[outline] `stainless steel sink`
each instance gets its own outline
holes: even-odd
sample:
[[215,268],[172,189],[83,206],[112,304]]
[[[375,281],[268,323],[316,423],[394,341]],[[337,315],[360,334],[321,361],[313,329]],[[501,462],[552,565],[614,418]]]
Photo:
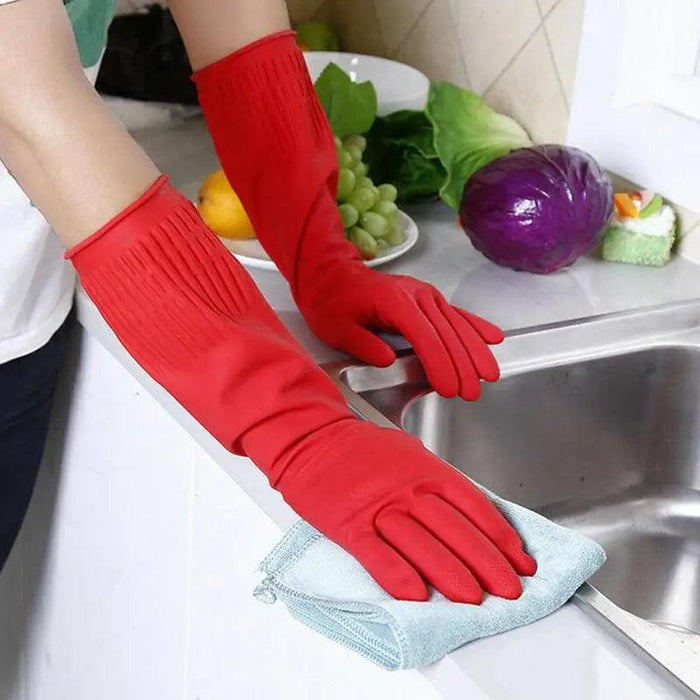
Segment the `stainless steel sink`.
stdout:
[[610,623],[610,629],[643,651],[683,689],[700,693],[700,301],[517,331],[498,350],[504,377],[497,384],[484,387],[483,398],[475,403],[443,399],[428,389],[419,361],[411,354],[402,356],[391,368],[379,369],[344,362],[328,366],[355,412],[366,419],[404,429],[420,437],[426,446],[469,476],[507,498],[534,509],[599,541],[607,551],[609,561],[578,594],[578,601]]

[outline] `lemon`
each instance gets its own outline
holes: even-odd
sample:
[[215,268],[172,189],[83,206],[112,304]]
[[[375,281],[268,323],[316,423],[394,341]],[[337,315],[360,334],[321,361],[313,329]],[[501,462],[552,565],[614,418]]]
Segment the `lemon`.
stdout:
[[198,195],[197,207],[206,224],[218,235],[225,238],[242,239],[248,239],[255,238],[255,233],[248,216],[239,198],[229,183],[223,170],[219,169],[211,173],[203,182]]

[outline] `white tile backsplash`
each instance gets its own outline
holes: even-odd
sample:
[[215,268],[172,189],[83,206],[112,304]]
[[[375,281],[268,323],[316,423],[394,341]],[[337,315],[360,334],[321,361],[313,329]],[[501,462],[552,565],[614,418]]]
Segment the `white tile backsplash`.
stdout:
[[376,3],[376,14],[387,51],[392,54],[406,38],[416,23],[429,6],[432,0],[382,0]]
[[568,109],[551,56],[544,31],[541,27],[493,86],[485,95],[486,100],[497,110],[513,117],[527,129],[532,139],[537,143],[548,142],[561,142],[565,140],[568,121]]
[[448,0],[454,20],[454,27],[470,78],[471,86],[477,93],[482,94],[488,89],[517,54],[540,23],[540,14],[535,0]]
[[555,66],[563,86],[568,104],[570,104],[574,86],[579,45],[577,38],[581,36],[585,0],[561,0],[546,18],[544,25],[553,55]]
[[402,62],[416,66],[432,80],[448,80],[466,87],[470,87],[470,82],[460,50],[459,42],[453,30],[452,19],[447,0],[433,0],[401,44],[392,57]]
[[[292,23],[298,23],[312,18],[326,20],[334,27],[345,50],[387,56],[415,66],[433,80],[448,80],[487,96],[494,106],[516,118],[537,140],[548,141],[564,140],[568,121],[568,105],[574,82],[584,0],[286,0]],[[124,12],[148,4],[154,0],[118,0],[117,10]]]
[[[539,141],[560,141],[565,138],[568,122],[568,105],[574,82],[584,0],[287,0],[292,23],[298,23],[312,18],[328,21],[335,29],[345,50],[387,56],[415,66],[433,80],[449,80],[486,96],[493,106],[516,118]],[[118,11],[131,11],[154,0],[118,0]]]
[[539,6],[543,16],[550,12],[552,8],[556,5],[559,0],[537,0]]
[[[374,12],[370,0],[327,0],[317,14],[335,24],[346,50],[366,51],[370,47],[376,54],[388,56],[415,66],[433,80],[449,80],[482,94],[496,107],[517,118],[537,141],[560,141],[565,138],[568,122],[568,99],[574,80],[584,0],[373,0]],[[381,31],[380,41],[375,35],[371,26],[376,23]]]

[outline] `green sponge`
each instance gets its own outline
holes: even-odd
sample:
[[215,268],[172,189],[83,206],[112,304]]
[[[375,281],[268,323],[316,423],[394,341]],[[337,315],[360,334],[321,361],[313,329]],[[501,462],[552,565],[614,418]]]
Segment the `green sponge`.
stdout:
[[651,266],[663,266],[669,261],[676,233],[676,214],[669,205],[662,205],[654,210],[651,215],[633,218],[617,215],[603,236],[599,248],[599,253],[602,258],[609,261]]
[[616,226],[611,226],[604,235],[600,247],[600,254],[603,259],[609,261],[651,266],[664,266],[670,259],[670,255],[675,236],[675,229],[664,237],[647,235],[630,231],[622,227]]

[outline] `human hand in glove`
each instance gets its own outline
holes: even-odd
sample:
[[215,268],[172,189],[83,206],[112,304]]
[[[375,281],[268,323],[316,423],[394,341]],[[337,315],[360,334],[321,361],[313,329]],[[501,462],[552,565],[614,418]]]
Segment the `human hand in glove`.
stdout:
[[338,164],[334,140],[292,32],[281,32],[255,42],[198,71],[194,77],[198,87],[200,101],[227,177],[240,197],[261,242],[289,282],[297,305],[316,335],[329,344],[371,364],[386,366],[394,360],[394,351],[375,334],[383,330],[403,334],[413,346],[434,389],[443,395],[474,399],[480,395],[480,380],[495,381],[499,375],[498,366],[488,346],[502,341],[503,333],[487,321],[450,305],[433,286],[412,278],[385,274],[367,269],[354,246],[345,240],[336,202]]
[[537,570],[534,560],[525,553],[519,536],[481,491],[459,472],[426,450],[418,439],[397,430],[379,428],[373,424],[352,420],[329,426],[308,436],[300,447],[298,455],[278,483],[278,487],[295,511],[354,556],[380,585],[395,598],[418,601],[427,600],[429,583],[451,601],[478,604],[486,593],[510,599],[518,598],[523,590],[518,576],[530,576]]
[[320,272],[315,284],[300,287],[296,297],[299,306],[313,332],[331,346],[348,353],[367,363],[379,366],[389,366],[396,358],[393,348],[376,334],[377,329],[401,334],[409,341],[421,361],[430,384],[442,396],[476,400],[481,392],[480,380],[494,383],[499,377],[499,368],[489,346],[503,341],[502,331],[484,319],[449,304],[440,292],[431,285],[407,276],[386,274],[373,271],[358,261],[334,267],[325,279]]
[[68,253],[89,296],[132,356],[228,449],[251,458],[299,515],[357,558],[378,583],[396,598],[425,601],[429,583],[453,601],[479,603],[484,591],[508,598],[517,598],[522,590],[518,575],[532,575],[536,564],[523,550],[519,536],[487,498],[461,474],[426,450],[416,438],[397,430],[385,429],[355,419],[335,385],[288,333],[244,270],[205,225],[190,203],[161,177],[141,198]]

